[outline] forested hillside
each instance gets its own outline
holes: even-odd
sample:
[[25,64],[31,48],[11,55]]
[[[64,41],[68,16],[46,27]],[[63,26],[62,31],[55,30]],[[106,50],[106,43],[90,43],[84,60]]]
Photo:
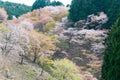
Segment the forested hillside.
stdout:
[[88,15],[100,13],[98,12],[104,12],[106,15],[107,13],[107,15],[109,19],[107,23],[102,27],[105,28],[110,28],[114,23],[118,17],[118,16],[120,12],[120,1],[118,0],[110,0],[112,1],[108,0],[98,0],[100,1],[96,0],[72,0],[71,9],[70,7],[69,13],[70,11],[69,19],[75,22],[77,22],[77,21],[86,19]]
[[[0,7],[1,5],[0,12],[0,80],[120,80],[120,22],[120,16],[118,16],[120,13],[120,1],[116,0],[76,0],[72,0],[71,6],[69,7],[64,6],[61,2],[55,0],[51,2],[50,0],[36,0],[31,7],[25,5],[8,2],[3,2],[0,0]],[[14,17],[11,21],[7,19],[11,19],[14,14],[17,18]]]
[[31,11],[31,7],[29,6],[23,5],[25,4],[20,4],[9,2],[4,2],[0,0],[0,6],[1,8],[5,8],[5,11],[6,9],[8,16],[9,14],[8,19],[12,19],[12,16],[18,17],[23,14],[28,12]]
[[42,7],[49,6],[62,6],[64,4],[62,2],[54,0],[55,1],[45,0],[37,0],[33,3],[32,7],[32,11],[35,9],[44,8]]

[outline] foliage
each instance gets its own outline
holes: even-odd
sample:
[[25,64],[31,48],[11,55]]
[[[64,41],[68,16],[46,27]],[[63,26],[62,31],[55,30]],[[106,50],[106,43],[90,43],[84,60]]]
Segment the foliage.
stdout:
[[75,64],[70,61],[67,59],[60,59],[62,60],[58,60],[54,61],[53,66],[52,70],[51,68],[51,72],[50,75],[51,73],[50,80],[81,80],[81,78],[78,70]]
[[69,48],[69,44],[66,40],[62,39],[61,40],[60,38],[59,43],[56,44],[60,49],[65,50],[63,49],[68,49]]
[[34,29],[36,29],[36,30],[44,32],[45,30],[48,31],[51,29],[52,29],[52,26],[53,28],[55,24],[53,24],[57,21],[61,21],[64,16],[65,18],[68,14],[67,8],[63,6],[54,6],[56,7],[52,6],[49,6],[39,9],[33,11],[23,15],[18,18],[21,19],[28,19],[25,21],[27,21],[33,24],[34,25]]
[[29,45],[30,46],[29,49],[30,52],[28,53],[31,53],[34,57],[33,63],[34,62],[35,62],[41,57],[49,57],[54,53],[49,51],[53,51],[55,48],[55,47],[52,41],[49,37],[45,36],[44,34],[33,31],[34,32],[30,32],[32,33],[28,35],[29,37],[30,42]]
[[[39,61],[38,60],[41,56],[44,57],[50,57],[54,52],[55,46],[52,40],[49,36],[44,35],[44,34],[33,30],[33,25],[31,23],[24,21],[22,21],[17,24],[12,23],[10,24],[6,24],[6,26],[5,26],[2,24],[0,24],[0,48],[2,52],[0,53],[4,53],[7,54],[11,52],[12,53],[16,52],[20,57],[21,55],[21,65],[23,62],[23,58],[26,57],[29,59],[31,59],[35,62]],[[9,30],[10,27],[10,32]]]
[[92,14],[94,11],[91,9],[94,9],[94,6],[92,2],[90,1],[92,0],[86,1],[88,0],[72,0],[72,4],[71,4],[69,12],[71,13],[69,14],[68,18],[75,22],[80,20],[81,19],[86,19],[88,15]]
[[32,12],[35,8],[36,9],[42,8],[49,5],[50,4],[50,0],[37,0],[33,3],[32,8]]
[[47,58],[40,58],[39,60],[39,64],[44,70],[49,71],[52,69],[53,65],[53,61]]
[[33,78],[35,74],[36,73],[34,69],[30,68],[29,67],[26,71],[25,77],[26,79],[24,80],[34,80],[34,78]]
[[76,65],[67,59],[64,59],[52,61],[52,60],[45,58],[40,58],[39,61],[40,66],[46,71],[48,71],[50,75],[49,74],[49,78],[48,76],[49,80],[81,80],[81,77],[78,70]]
[[9,55],[7,54],[10,53],[13,49],[13,45],[14,45],[16,41],[15,42],[11,31],[11,30],[2,24],[0,24],[0,45],[1,53],[5,55]]
[[119,34],[120,30],[120,16],[119,18],[115,24],[113,26],[109,33],[109,35],[106,39],[105,42],[106,48],[104,52],[104,59],[102,69],[102,75],[101,80],[119,80],[120,78],[120,48],[119,50],[120,44],[120,32]]
[[60,13],[53,16],[53,19],[56,21],[60,21],[63,17],[68,16],[69,13],[67,12],[60,12]]
[[79,21],[81,19],[86,19],[88,15],[93,14],[99,12],[104,12],[108,15],[109,19],[108,23],[106,23],[105,28],[109,28],[112,24],[113,26],[113,24],[117,18],[119,14],[120,10],[120,2],[117,0],[118,1],[114,0],[109,1],[111,0],[98,0],[100,1],[96,0],[72,0],[72,4],[71,4],[69,12],[70,12],[69,16],[68,17],[69,19],[75,22]]
[[55,21],[59,21],[61,19],[61,15],[63,14],[57,14],[53,16],[53,18]]
[[56,7],[52,6],[46,6],[46,7],[36,10],[33,11],[28,13],[21,16],[22,18],[26,18],[36,22],[40,22],[44,24],[46,24],[48,22],[55,21],[53,20],[58,21],[59,21],[64,17],[68,15],[68,12],[66,7],[62,6],[54,6]]
[[8,16],[9,14],[8,19],[12,19],[12,16],[14,16],[18,17],[23,14],[28,12],[32,9],[31,8],[30,6],[27,6],[23,4],[19,4],[10,2],[6,2],[0,1],[0,7],[5,8],[5,11],[6,9]]
[[35,17],[31,17],[29,18],[33,21],[38,21],[39,19]]
[[4,8],[0,8],[0,23],[1,23],[5,20],[7,20],[8,16]]
[[[108,7],[106,8],[110,7],[109,8],[106,12],[109,18],[109,20],[107,24],[104,26],[109,26],[106,28],[108,28],[113,25],[118,18],[119,17],[120,7],[120,1],[118,0],[113,0],[109,1],[109,0],[105,3],[104,4]],[[109,5],[108,6],[108,4],[109,4]],[[103,9],[104,9],[104,8],[103,7]],[[104,11],[105,13],[105,10]]]
[[63,3],[59,1],[54,1],[50,2],[50,0],[37,0],[33,3],[32,7],[32,11],[35,9],[44,8],[42,7],[49,6],[59,6],[63,5]]
[[54,40],[58,37],[56,35],[52,35],[48,37],[52,40]]
[[55,27],[55,22],[49,22],[45,25],[44,30],[45,28],[45,32],[47,32],[51,30]]
[[5,24],[0,24],[0,32],[9,32],[11,30],[7,28],[3,25]]
[[50,5],[53,6],[59,6],[63,5],[63,3],[59,1],[55,1],[55,0],[51,2]]

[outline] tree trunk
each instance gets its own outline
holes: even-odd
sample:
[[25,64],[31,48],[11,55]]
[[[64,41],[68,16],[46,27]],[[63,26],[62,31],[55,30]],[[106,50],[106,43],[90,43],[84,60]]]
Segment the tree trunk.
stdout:
[[23,60],[24,58],[23,57],[25,56],[21,55],[21,60],[20,64],[23,64]]
[[40,75],[41,77],[44,71],[43,68]]
[[33,62],[36,63],[37,58],[37,54],[35,52]]

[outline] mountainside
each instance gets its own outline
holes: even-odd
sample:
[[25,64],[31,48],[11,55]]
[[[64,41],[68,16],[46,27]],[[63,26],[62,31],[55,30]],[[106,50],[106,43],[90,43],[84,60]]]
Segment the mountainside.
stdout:
[[23,14],[31,11],[31,7],[29,6],[23,5],[25,4],[20,4],[9,2],[4,2],[0,0],[0,8],[5,8],[5,11],[6,9],[8,16],[9,14],[8,19],[12,19],[13,15],[14,16],[18,17]]
[[[88,30],[83,27],[87,24],[83,24],[79,26],[77,22],[76,24],[77,28],[70,28],[73,27],[72,22],[69,21],[66,17],[68,14],[68,8],[61,6],[54,7],[52,6],[48,6],[43,8],[35,10],[26,14],[21,15],[19,18],[15,18],[12,20],[6,21],[8,20],[3,20],[0,24],[0,64],[1,62],[0,69],[0,76],[1,80],[96,80],[100,78],[100,74],[102,61],[102,56],[103,58],[102,51],[103,53],[105,47],[103,44],[104,40],[107,35],[108,30],[94,30],[92,29]],[[99,24],[97,26],[102,25],[101,20],[103,20],[103,18],[107,19],[106,16],[101,18],[99,18],[99,16],[92,15],[94,16],[91,16],[96,18],[90,22],[91,23],[97,19]],[[88,24],[87,27],[90,27],[88,26],[92,24]]]

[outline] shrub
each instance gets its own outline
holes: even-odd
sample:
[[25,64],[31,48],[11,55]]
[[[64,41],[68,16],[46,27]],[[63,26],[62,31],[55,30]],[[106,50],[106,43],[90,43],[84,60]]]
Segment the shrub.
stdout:
[[81,80],[81,78],[78,70],[75,64],[70,61],[67,59],[60,59],[62,60],[58,60],[54,61],[53,66],[55,67],[51,69],[51,74],[50,72],[51,76],[49,77],[50,79],[51,80]]
[[37,21],[40,20],[36,17],[31,17],[29,18],[33,21]]
[[62,18],[66,16],[68,16],[69,13],[67,12],[60,12],[60,13],[53,16],[53,19],[56,21],[61,21]]
[[45,25],[44,30],[45,28],[45,32],[47,32],[51,30],[55,27],[55,22],[49,22]]
[[52,40],[55,40],[57,37],[58,36],[52,35],[48,37]]
[[39,60],[39,64],[44,70],[49,71],[50,71],[53,65],[53,61],[47,58],[40,58]]
[[3,25],[3,24],[0,24],[0,32],[9,32],[11,30],[7,28]]
[[58,40],[60,41],[60,42],[56,44],[60,49],[68,49],[69,47],[69,43],[65,40],[63,39]]
[[[72,62],[67,59],[63,59],[54,61],[51,60],[46,58],[47,59],[43,58],[40,58],[39,60],[39,64],[45,71],[49,72],[48,78],[50,79],[48,80],[81,80],[81,78],[78,70],[76,65]],[[43,71],[42,72],[43,74]]]
[[29,67],[26,71],[25,78],[25,80],[34,80],[35,73],[36,73],[34,69],[30,68]]

